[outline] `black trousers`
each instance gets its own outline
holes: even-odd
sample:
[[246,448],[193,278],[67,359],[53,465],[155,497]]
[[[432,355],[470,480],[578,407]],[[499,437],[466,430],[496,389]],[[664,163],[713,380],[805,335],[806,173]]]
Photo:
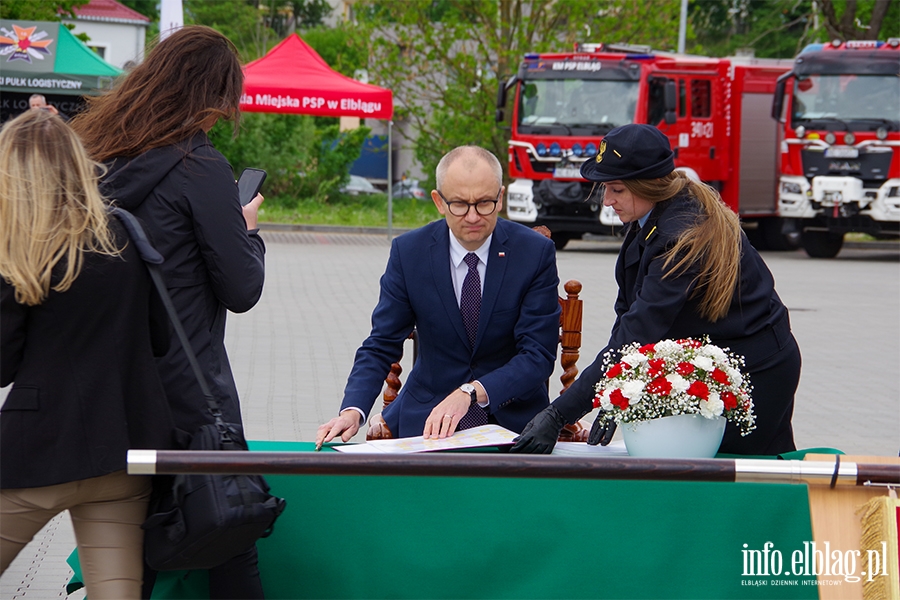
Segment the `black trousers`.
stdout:
[[[219,600],[260,600],[265,598],[258,568],[258,553],[255,545],[247,551],[208,571],[209,577],[210,599]],[[158,573],[145,565],[142,593],[142,598],[146,600],[150,598],[157,574]]]
[[752,396],[756,418],[756,429],[746,436],[741,438],[740,430],[730,422],[726,425],[726,429],[719,452],[731,454],[773,455],[796,450],[791,422],[794,406],[794,397],[799,382],[801,367],[801,354],[796,342],[791,335],[789,341],[777,352],[756,365],[748,365],[748,376],[753,387]]

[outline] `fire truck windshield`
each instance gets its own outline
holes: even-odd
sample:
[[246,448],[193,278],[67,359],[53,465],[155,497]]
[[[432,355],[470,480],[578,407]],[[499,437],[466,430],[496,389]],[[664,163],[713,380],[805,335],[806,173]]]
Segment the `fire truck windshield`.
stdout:
[[[533,130],[557,126],[566,129],[568,134],[579,133],[586,135],[602,134],[614,127],[633,122],[638,98],[638,81],[563,79],[535,79],[521,81],[518,124],[521,132],[541,133]],[[573,132],[574,129],[588,129],[588,132]]]
[[892,122],[895,127],[900,126],[900,80],[897,76],[881,75],[812,75],[795,81],[792,106],[792,121],[815,121],[834,122],[839,124],[839,129],[844,129],[847,121],[875,121],[883,124]]

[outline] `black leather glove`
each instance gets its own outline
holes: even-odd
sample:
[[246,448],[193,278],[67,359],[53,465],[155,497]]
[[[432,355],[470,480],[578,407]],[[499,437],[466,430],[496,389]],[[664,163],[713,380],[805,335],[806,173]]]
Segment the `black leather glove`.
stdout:
[[514,444],[509,452],[516,452],[538,454],[547,454],[551,453],[558,439],[560,431],[566,423],[565,417],[552,404],[536,415],[525,427],[520,435],[513,440]]
[[597,445],[598,443],[602,446],[608,445],[612,439],[617,427],[617,423],[612,419],[605,421],[606,412],[600,409],[592,426],[588,439],[587,444],[592,445]]

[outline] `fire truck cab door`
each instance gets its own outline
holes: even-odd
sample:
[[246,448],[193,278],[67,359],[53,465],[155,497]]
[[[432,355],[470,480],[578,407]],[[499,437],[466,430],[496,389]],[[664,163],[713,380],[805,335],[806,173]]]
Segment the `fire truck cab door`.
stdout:
[[725,131],[716,131],[717,126],[721,126],[723,119],[717,121],[713,116],[721,113],[721,107],[717,106],[720,94],[716,94],[717,78],[705,75],[691,75],[678,78],[679,104],[678,135],[673,146],[679,147],[676,165],[693,168],[704,182],[720,181],[727,178],[727,173],[724,168],[725,162],[722,155],[725,149],[718,141],[725,135]]

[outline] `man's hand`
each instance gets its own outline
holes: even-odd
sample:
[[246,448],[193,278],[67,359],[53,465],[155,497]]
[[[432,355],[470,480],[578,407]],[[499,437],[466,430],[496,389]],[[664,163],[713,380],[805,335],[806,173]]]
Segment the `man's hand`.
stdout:
[[602,446],[608,445],[612,439],[617,427],[617,423],[613,420],[604,420],[606,413],[601,409],[598,413],[590,432],[587,444],[592,445],[597,445],[598,443]]
[[512,452],[517,452],[537,454],[547,454],[551,453],[558,439],[560,431],[566,423],[565,418],[552,403],[548,407],[536,415],[525,427],[520,435],[514,439],[514,444],[510,450]]
[[434,408],[425,422],[423,433],[424,439],[436,439],[449,437],[454,433],[461,418],[468,412],[471,402],[471,397],[461,390],[456,389]]
[[343,442],[347,442],[359,431],[360,425],[360,414],[356,411],[352,409],[345,409],[339,416],[320,426],[317,431],[316,440],[316,450],[320,449],[323,443],[331,442],[336,436],[340,435]]

